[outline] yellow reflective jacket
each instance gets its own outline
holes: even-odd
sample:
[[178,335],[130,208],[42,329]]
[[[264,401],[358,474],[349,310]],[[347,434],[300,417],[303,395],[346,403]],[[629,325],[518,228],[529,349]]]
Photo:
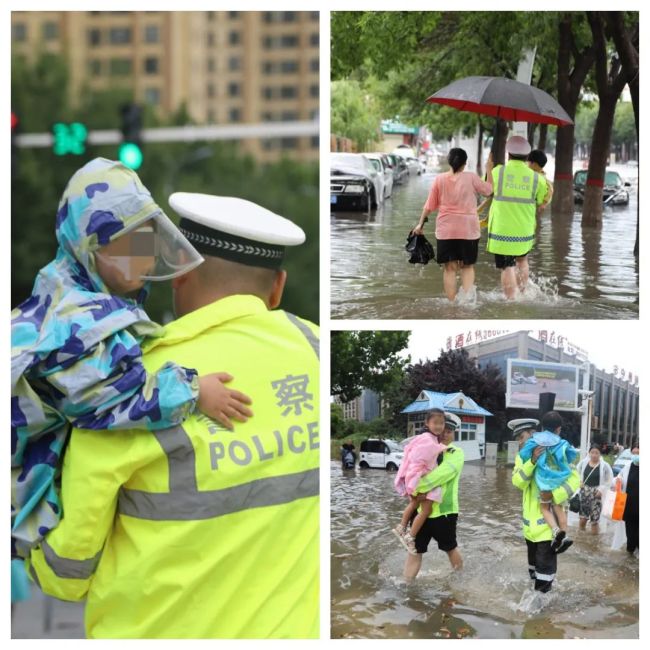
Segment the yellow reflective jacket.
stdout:
[[[553,537],[552,530],[545,521],[541,510],[539,496],[539,489],[534,479],[535,464],[530,460],[524,462],[517,454],[512,476],[512,484],[523,492],[522,499],[522,509],[523,533],[525,538],[533,542],[550,541]],[[572,496],[579,487],[580,483],[579,474],[574,470],[564,484],[552,491],[554,503],[562,503]]]
[[319,449],[319,373],[317,327],[281,310],[271,311],[255,296],[231,296],[197,310],[168,325],[164,338],[153,341],[143,357],[147,370],[154,370],[171,360],[204,374],[226,370],[234,376],[232,386],[252,396],[254,417],[229,431],[198,412],[180,426],[157,432],[140,430],[113,432],[74,430],[65,456],[62,475],[63,519],[32,554],[30,571],[45,593],[66,600],[87,599],[85,616],[87,636],[98,638],[316,638],[319,633],[319,508],[318,485]]
[[464,465],[464,452],[462,448],[451,443],[443,454],[443,460],[438,466],[420,479],[416,489],[417,493],[426,493],[437,487],[441,487],[442,497],[440,502],[433,502],[430,518],[459,513],[459,503],[458,496],[460,475]]
[[543,203],[547,190],[547,184],[544,176],[533,171],[524,161],[510,160],[504,165],[499,165],[492,170],[492,179],[494,193],[489,213],[487,251],[491,253],[512,256],[526,255],[533,246],[536,226],[536,208]]

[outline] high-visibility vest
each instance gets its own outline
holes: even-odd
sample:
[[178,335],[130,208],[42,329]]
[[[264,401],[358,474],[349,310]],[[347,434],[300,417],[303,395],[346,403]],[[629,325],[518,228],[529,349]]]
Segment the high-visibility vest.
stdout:
[[442,492],[440,502],[433,502],[430,518],[459,513],[459,502],[458,497],[460,476],[464,465],[464,452],[462,448],[451,443],[443,454],[443,460],[436,468],[421,478],[416,489],[417,493],[426,493],[439,486]]
[[271,311],[255,296],[231,296],[196,310],[167,326],[165,337],[153,341],[142,359],[150,371],[171,360],[204,374],[224,370],[235,376],[231,386],[251,396],[254,416],[230,431],[198,412],[176,427],[158,431],[73,431],[62,470],[63,519],[31,556],[31,572],[46,593],[67,600],[87,599],[85,615],[87,636],[99,638],[313,638],[319,637],[319,372],[317,326],[280,310]]
[[[550,541],[553,537],[552,529],[548,526],[541,511],[539,490],[534,479],[535,464],[530,460],[525,462],[517,455],[512,476],[513,485],[522,490],[522,521],[524,538],[533,542]],[[562,503],[570,499],[580,486],[580,478],[578,472],[574,471],[561,486],[553,489],[553,503]]]
[[489,215],[487,249],[490,253],[513,256],[525,255],[533,247],[536,224],[536,207],[542,203],[547,189],[544,177],[530,169],[524,161],[511,160],[505,165],[498,165],[492,172],[494,193]]

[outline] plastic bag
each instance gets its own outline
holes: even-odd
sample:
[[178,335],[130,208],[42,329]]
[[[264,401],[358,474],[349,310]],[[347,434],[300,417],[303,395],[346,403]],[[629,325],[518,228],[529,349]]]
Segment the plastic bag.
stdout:
[[621,484],[620,480],[617,480],[615,490],[608,490],[603,498],[602,509],[602,515],[615,521],[622,521],[627,497],[627,494],[621,490]]
[[407,238],[407,242],[405,246],[406,251],[410,254],[409,263],[413,264],[417,264],[417,263],[425,265],[431,260],[435,260],[435,252],[433,247],[424,235],[416,235],[411,232]]

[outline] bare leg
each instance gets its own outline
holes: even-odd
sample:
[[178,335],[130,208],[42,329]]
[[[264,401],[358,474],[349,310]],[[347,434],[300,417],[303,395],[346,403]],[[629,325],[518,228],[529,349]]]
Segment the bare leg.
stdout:
[[411,496],[409,503],[404,510],[401,520],[401,525],[406,528],[411,518],[415,512],[418,504],[416,499]]
[[592,535],[593,534],[598,534],[599,532],[599,525],[597,521],[596,523],[592,523],[591,528]]
[[444,263],[443,278],[443,284],[446,296],[451,302],[455,299],[457,291],[457,282],[456,278],[458,267],[458,262],[454,261]]
[[584,517],[580,517],[579,522],[579,528],[582,530],[586,530],[587,518]]
[[523,292],[526,288],[529,280],[529,268],[528,259],[527,255],[516,259],[517,269],[517,278],[519,290]]
[[551,529],[553,529],[557,526],[561,527],[555,517],[556,513],[552,509],[552,493],[542,491],[540,494],[540,508],[544,519]]
[[567,529],[567,516],[565,511],[562,506],[554,503],[552,507],[555,514],[558,523],[558,527],[565,532]]
[[403,575],[407,582],[412,581],[418,574],[420,570],[422,562],[422,554],[415,555],[407,554],[403,572]]
[[462,265],[460,270],[462,287],[466,295],[467,295],[471,292],[475,282],[475,274],[474,265],[470,265],[466,266]]
[[458,570],[462,569],[463,565],[463,560],[461,555],[457,547],[452,550],[447,552],[448,557],[451,564],[454,570]]
[[423,525],[426,521],[431,513],[432,507],[432,501],[426,500],[421,503],[421,510],[415,518],[411,526],[410,534],[414,539],[420,530]]
[[510,300],[514,298],[517,284],[516,280],[515,271],[515,267],[508,267],[503,269],[501,273],[501,278],[502,286],[506,299]]

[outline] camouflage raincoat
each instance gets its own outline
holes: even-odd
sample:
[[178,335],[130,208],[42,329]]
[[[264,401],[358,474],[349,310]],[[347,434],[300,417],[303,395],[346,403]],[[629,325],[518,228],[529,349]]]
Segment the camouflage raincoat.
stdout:
[[12,555],[25,556],[62,517],[57,482],[63,449],[71,426],[89,429],[162,429],[182,422],[194,408],[199,393],[196,372],[168,363],[155,374],[146,374],[141,362],[141,344],[145,337],[160,336],[164,329],[149,319],[142,306],[147,293],[146,285],[135,299],[113,296],[96,271],[94,251],[162,211],[134,172],[118,163],[99,158],[85,165],[70,180],[60,202],[56,218],[57,254],[55,260],[39,271],[31,296],[12,312],[12,384],[11,407],[12,439]]

